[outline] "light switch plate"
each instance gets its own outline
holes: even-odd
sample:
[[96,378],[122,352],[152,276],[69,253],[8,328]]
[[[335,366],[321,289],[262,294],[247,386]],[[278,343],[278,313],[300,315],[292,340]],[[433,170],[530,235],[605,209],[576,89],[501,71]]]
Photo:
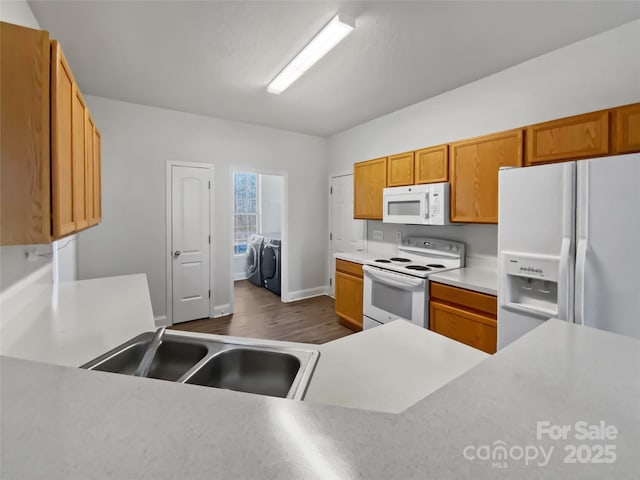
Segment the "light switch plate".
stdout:
[[376,240],[380,241],[383,240],[383,231],[379,230],[373,230],[373,239]]

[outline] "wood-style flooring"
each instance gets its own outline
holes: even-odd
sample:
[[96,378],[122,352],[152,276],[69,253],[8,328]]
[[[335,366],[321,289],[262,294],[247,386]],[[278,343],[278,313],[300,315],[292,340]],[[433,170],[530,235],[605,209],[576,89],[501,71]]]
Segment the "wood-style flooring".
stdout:
[[234,293],[234,314],[222,317],[196,320],[175,325],[169,328],[196,332],[305,343],[320,344],[346,336],[354,332],[339,324],[334,309],[334,300],[327,296],[322,296],[290,303],[282,303],[279,297],[264,288],[257,287],[246,280],[235,282]]

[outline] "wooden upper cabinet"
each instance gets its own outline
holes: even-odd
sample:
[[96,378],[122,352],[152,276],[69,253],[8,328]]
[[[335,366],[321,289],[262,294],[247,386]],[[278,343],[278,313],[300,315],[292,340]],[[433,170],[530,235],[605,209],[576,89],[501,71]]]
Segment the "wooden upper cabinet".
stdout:
[[94,166],[93,175],[93,201],[94,205],[93,206],[94,224],[100,223],[102,214],[101,209],[101,137],[98,129],[94,127],[93,136],[93,162]]
[[354,218],[359,219],[368,219],[381,220],[383,215],[383,190],[387,184],[387,157],[378,159],[371,160],[354,164]]
[[1,73],[1,154],[0,160],[1,202],[0,245],[47,243],[83,229],[100,221],[101,212],[100,191],[100,137],[59,43],[50,39],[47,32],[0,22]]
[[518,129],[476,138],[454,143],[450,145],[451,221],[456,222],[487,223],[497,223],[498,217],[498,172],[500,167],[507,166],[517,167],[522,166],[523,158],[523,129]]
[[415,184],[419,184],[440,182],[444,182],[448,181],[448,144],[415,151]]
[[607,155],[609,151],[609,110],[579,115],[537,124],[527,127],[526,138],[527,165],[561,161],[566,161]]
[[73,185],[73,156],[72,121],[74,86],[75,82],[67,62],[57,41],[53,41],[51,47],[52,60],[51,65],[51,86],[52,90],[51,103],[51,155],[53,231],[54,238],[59,238],[74,232],[76,228],[73,205],[74,190]]
[[0,235],[0,245],[18,245],[47,243],[51,241],[50,120],[50,40],[47,32],[0,22]]
[[76,230],[80,230],[88,227],[88,221],[86,203],[87,199],[86,190],[86,112],[86,106],[79,90],[74,89],[72,114],[73,176],[73,207]]
[[414,183],[414,152],[406,152],[408,153],[399,154],[388,157],[387,164],[387,187],[413,185]]
[[640,103],[619,107],[613,110],[612,117],[612,151],[619,154],[626,153],[640,152]]
[[85,134],[86,150],[85,161],[85,200],[87,220],[89,226],[95,225],[97,222],[94,213],[94,164],[93,160],[94,150],[93,146],[95,125],[88,111],[86,112]]

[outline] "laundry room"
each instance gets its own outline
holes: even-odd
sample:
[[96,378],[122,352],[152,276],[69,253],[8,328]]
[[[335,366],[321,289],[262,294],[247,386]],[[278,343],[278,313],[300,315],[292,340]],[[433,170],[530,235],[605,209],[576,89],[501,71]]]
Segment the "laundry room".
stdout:
[[284,216],[284,191],[285,179],[284,175],[233,171],[233,200],[232,204],[233,226],[233,287],[234,309],[236,313],[262,308],[267,305],[280,302],[282,293],[282,261],[284,250],[282,220]]

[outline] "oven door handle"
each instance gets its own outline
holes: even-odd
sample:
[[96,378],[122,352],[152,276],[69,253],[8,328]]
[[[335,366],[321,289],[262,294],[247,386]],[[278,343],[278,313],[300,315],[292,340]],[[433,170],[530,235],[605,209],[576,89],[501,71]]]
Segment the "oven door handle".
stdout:
[[406,289],[406,287],[420,287],[424,285],[424,280],[408,278],[400,274],[398,275],[384,272],[366,265],[363,268],[364,272],[381,283],[397,287]]

